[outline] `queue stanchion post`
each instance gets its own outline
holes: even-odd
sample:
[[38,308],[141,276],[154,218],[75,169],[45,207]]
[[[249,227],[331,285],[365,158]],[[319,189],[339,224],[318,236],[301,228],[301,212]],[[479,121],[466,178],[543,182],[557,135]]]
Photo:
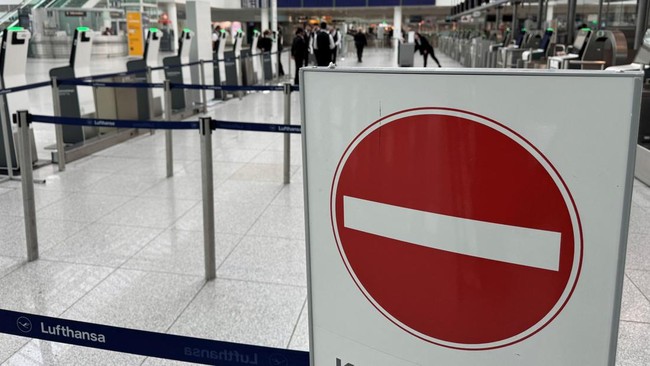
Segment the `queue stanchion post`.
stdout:
[[[207,85],[206,84],[205,72],[204,65],[204,60],[201,59],[199,62],[199,68],[201,84],[203,86]],[[202,108],[202,113],[206,113],[207,111],[207,92],[205,88],[202,88],[201,92]]]
[[[291,154],[290,137],[290,133],[284,133],[284,159],[283,164],[284,168],[283,174],[284,180],[284,184],[290,184],[290,160]],[[291,83],[284,83],[283,87],[284,99],[284,125],[291,125]]]
[[262,80],[260,81],[260,85],[266,85],[265,65],[264,64],[264,50],[257,55],[259,58],[259,60],[261,71]]
[[[155,114],[154,109],[154,104],[153,89],[149,89],[147,94],[149,107],[148,109],[149,111],[149,119],[153,119]],[[152,68],[149,66],[147,66],[146,73],[146,81],[149,85],[153,82],[152,73]],[[155,129],[150,129],[150,133],[151,135],[155,134]]]
[[37,234],[35,200],[33,173],[30,134],[30,116],[27,110],[19,110],[14,116],[14,121],[18,126],[20,141],[19,145],[21,173],[22,177],[21,182],[22,189],[24,214],[28,261],[33,261],[38,259],[39,255]]
[[287,51],[287,69],[288,71],[286,75],[287,75],[290,80],[291,80],[292,74],[292,64],[291,55],[291,51]]
[[[165,133],[166,160],[166,173],[168,178],[173,176],[173,141],[172,130],[166,130]],[[168,80],[164,80],[164,93],[165,115],[165,121],[172,121],[172,105],[171,82]]]
[[216,278],[215,238],[214,197],[212,146],[212,119],[209,117],[201,117],[199,121],[202,173],[202,189],[204,245],[205,276],[206,282]]
[[[65,171],[65,145],[63,139],[63,126],[60,124],[55,124],[55,135],[57,152],[58,166],[58,171]],[[53,76],[51,80],[53,107],[54,116],[59,117],[61,116],[61,110],[59,92],[59,87],[58,83],[57,78]]]
[[[2,128],[3,140],[5,159],[7,167],[7,175],[8,177],[1,181],[10,180],[14,180],[13,171],[13,163],[11,154],[10,143],[11,139],[13,135],[11,126],[8,121],[6,124],[5,121],[0,121]],[[0,107],[2,111],[6,110],[5,103],[6,103],[4,98],[0,96]],[[3,113],[3,120],[5,115],[4,113]],[[9,120],[12,116],[8,116]]]
[[[240,56],[236,56],[235,60],[236,62],[239,66],[237,74],[237,78],[238,86],[242,86],[244,84],[243,81],[242,73],[243,67],[243,60],[241,56],[240,54]],[[244,91],[240,90],[237,93],[239,101],[240,100],[242,100],[244,95]]]

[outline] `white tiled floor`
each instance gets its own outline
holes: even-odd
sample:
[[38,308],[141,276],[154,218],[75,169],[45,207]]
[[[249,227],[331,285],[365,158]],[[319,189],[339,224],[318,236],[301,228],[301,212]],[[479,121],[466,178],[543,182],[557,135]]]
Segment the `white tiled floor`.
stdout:
[[[36,188],[37,211],[41,260],[26,264],[20,183],[0,182],[0,307],[105,324],[276,347],[308,350],[308,334],[302,175],[299,136],[292,136],[292,184],[282,185],[282,136],[255,132],[217,131],[213,140],[218,280],[203,282],[201,178],[197,131],[174,132],[175,177],[165,178],[164,133],[142,136],[73,163],[61,174],[51,165],[34,173],[48,182]],[[617,365],[650,366],[650,187],[635,182]],[[172,365],[181,363],[28,339],[0,334],[0,362],[9,365]],[[282,118],[282,96],[277,93],[258,93],[214,105],[209,112],[214,118],[228,120],[281,122]],[[29,82],[46,80],[48,70],[66,61],[28,60]],[[35,113],[52,114],[51,94],[47,88],[28,92]],[[386,50],[366,49],[362,66],[389,66],[393,56]],[[124,70],[124,59],[109,59],[93,62],[93,74]],[[36,125],[37,142],[41,147],[54,143],[52,125]],[[293,94],[292,117],[295,124],[300,118],[299,97]],[[444,67],[458,65],[444,55],[437,55]],[[340,65],[358,65],[352,53]],[[41,158],[48,158],[47,152],[39,147]],[[416,66],[422,65],[422,58],[415,57]]]

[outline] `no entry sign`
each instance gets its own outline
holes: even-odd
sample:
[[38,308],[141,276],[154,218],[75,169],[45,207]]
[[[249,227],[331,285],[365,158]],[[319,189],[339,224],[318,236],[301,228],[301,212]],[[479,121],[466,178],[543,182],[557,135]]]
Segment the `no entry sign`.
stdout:
[[[448,366],[571,366],[575,365],[614,366],[633,175],[633,164],[642,80],[641,74],[573,72],[454,70],[418,70],[302,69],[303,146],[309,274],[309,306],[312,365],[403,366],[438,364]],[[595,91],[586,97],[583,90]]]
[[415,336],[440,345],[468,349],[499,347],[524,339],[551,321],[569,299],[578,278],[582,249],[579,218],[570,193],[550,162],[532,145],[502,124],[471,113],[441,108],[420,108],[396,113],[376,121],[358,135],[345,151],[333,180],[331,199],[332,226],[342,258],[355,282],[375,307],[394,323]]

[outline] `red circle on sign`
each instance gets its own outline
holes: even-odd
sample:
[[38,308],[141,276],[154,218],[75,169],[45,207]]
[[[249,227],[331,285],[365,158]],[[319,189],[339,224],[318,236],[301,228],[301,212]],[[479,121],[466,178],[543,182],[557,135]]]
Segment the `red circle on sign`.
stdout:
[[[331,216],[334,233],[341,256],[352,278],[366,297],[384,316],[404,330],[424,340],[446,347],[470,350],[498,348],[516,343],[531,336],[549,324],[561,311],[571,296],[579,276],[582,259],[582,233],[578,213],[568,188],[548,159],[523,137],[504,125],[473,113],[445,108],[423,108],[399,112],[376,121],[359,134],[348,147],[338,165],[331,191]],[[435,235],[439,230],[434,230],[431,239],[433,247],[407,241],[382,233],[387,230],[396,230],[411,238],[411,227],[418,232],[417,222],[409,222],[406,230],[391,222],[377,219],[380,213],[372,207],[395,207],[399,216],[405,211],[451,219],[465,229],[447,243]],[[528,236],[518,237],[522,229],[528,233],[532,231],[557,239],[549,242],[557,255],[541,255],[557,266],[543,267],[535,265],[540,257]],[[374,204],[362,212],[351,210],[346,224],[344,197]],[[471,237],[476,226],[498,229],[504,236]],[[502,248],[505,235],[509,236],[511,248],[524,254],[520,262],[508,259],[510,254]],[[475,255],[474,250],[488,255]]]

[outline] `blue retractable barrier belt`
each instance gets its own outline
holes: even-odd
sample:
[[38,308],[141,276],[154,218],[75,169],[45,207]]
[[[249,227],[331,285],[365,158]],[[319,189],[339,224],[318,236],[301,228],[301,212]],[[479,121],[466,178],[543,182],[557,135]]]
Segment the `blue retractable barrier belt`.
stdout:
[[94,348],[154,357],[197,363],[227,366],[257,365],[309,366],[309,352],[274,348],[204,339],[103,325],[5,310],[0,310],[0,333],[9,334]]
[[301,134],[301,126],[297,125],[273,124],[245,122],[232,122],[228,121],[212,120],[212,128],[215,129],[241,130],[246,131],[269,132]]
[[52,85],[50,81],[44,81],[46,82],[41,82],[37,83],[14,87],[2,89],[0,89],[0,95],[3,95],[11,93],[16,92],[33,89]]
[[128,88],[163,88],[163,83],[131,83],[109,82],[87,81],[76,79],[59,80],[58,83],[60,85],[72,85],[100,87],[105,87]]
[[59,81],[70,80],[92,80],[101,79],[119,76],[125,76],[142,73],[146,73],[147,69],[143,69],[139,70],[135,70],[112,73],[95,75],[74,79],[63,79]]
[[31,121],[46,123],[68,125],[105,127],[126,128],[149,129],[178,130],[191,130],[199,128],[199,123],[194,121],[189,121],[185,122],[181,121],[152,121],[130,120],[101,119],[83,118],[57,117],[40,115],[30,115]]
[[227,85],[210,85],[188,84],[179,84],[171,83],[171,89],[198,89],[229,91],[284,91],[283,86],[271,85],[266,86],[262,85],[256,86],[249,86]]

